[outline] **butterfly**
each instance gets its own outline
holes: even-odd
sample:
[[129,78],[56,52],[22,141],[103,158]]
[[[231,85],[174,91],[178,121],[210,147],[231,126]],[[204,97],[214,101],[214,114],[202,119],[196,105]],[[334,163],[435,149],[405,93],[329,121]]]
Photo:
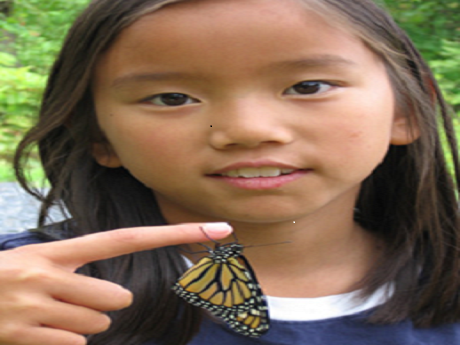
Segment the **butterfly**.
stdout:
[[177,294],[191,304],[205,309],[226,322],[231,329],[245,336],[258,338],[269,330],[270,324],[267,303],[254,272],[246,258],[242,254],[244,246],[240,244],[234,234],[235,242],[222,244],[212,239],[201,229],[210,240],[216,244],[214,249],[203,244],[209,254],[183,274],[172,288]]

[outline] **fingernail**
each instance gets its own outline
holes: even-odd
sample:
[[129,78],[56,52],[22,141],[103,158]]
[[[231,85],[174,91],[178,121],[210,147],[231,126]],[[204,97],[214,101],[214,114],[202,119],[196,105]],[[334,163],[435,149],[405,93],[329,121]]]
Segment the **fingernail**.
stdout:
[[212,235],[218,236],[221,237],[221,236],[230,234],[233,230],[233,228],[228,223],[224,222],[218,222],[214,223],[207,223],[202,226],[202,228],[205,232],[208,235],[212,237]]

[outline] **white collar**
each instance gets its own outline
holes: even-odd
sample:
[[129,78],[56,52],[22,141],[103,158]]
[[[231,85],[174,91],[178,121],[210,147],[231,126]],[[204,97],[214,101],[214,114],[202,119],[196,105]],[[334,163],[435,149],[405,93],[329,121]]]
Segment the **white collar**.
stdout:
[[363,301],[359,297],[360,291],[354,291],[349,293],[313,298],[293,298],[266,296],[269,308],[270,318],[275,320],[294,321],[310,321],[334,318],[355,314],[363,311],[371,309],[386,302],[391,296],[394,289],[392,284],[388,284],[381,287],[370,296]]

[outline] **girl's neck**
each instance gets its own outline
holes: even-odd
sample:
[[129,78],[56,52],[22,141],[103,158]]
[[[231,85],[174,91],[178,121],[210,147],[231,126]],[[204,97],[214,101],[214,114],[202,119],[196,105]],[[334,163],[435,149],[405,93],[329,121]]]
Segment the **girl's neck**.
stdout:
[[[353,221],[353,209],[336,209],[333,217],[328,211],[323,214],[319,213],[293,221],[288,221],[270,224],[246,224],[231,222],[234,228],[240,243],[246,246],[253,246],[245,249],[244,254],[253,267],[265,294],[273,296],[286,297],[316,297],[346,293],[358,289],[360,282],[372,267],[381,254],[381,248],[376,238]],[[186,255],[194,262],[201,256],[205,254]],[[203,247],[196,245],[190,247],[192,251],[202,251]],[[220,243],[233,242],[234,238],[230,237]],[[212,241],[206,244],[213,247]],[[286,241],[290,243],[277,244]]]
[[[352,211],[347,217],[338,215],[316,223],[312,218],[281,224],[258,231],[256,236],[251,236],[250,242],[242,235],[241,243],[251,245],[291,241],[289,244],[247,248],[244,254],[255,268],[258,279],[264,289],[264,294],[282,297],[316,297],[346,293],[360,288],[359,284],[380,256],[381,249],[377,240],[368,232],[355,223]],[[252,231],[244,231],[245,234]]]

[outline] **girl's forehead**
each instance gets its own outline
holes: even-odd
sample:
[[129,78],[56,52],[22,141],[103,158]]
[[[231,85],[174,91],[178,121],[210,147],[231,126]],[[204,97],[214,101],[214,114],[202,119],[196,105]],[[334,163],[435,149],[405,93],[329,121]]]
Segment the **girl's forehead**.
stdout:
[[[301,35],[304,42],[309,38],[312,42],[324,39],[328,34],[339,35],[355,41],[360,41],[354,35],[336,26],[333,20],[326,20],[307,6],[305,0],[188,0],[168,4],[152,13],[143,16],[120,34],[118,42],[122,41],[125,46],[131,45],[138,47],[139,41],[145,43],[152,42],[173,47],[187,40],[199,44],[205,41],[215,40],[234,47],[251,41],[263,43],[264,39],[268,37],[270,41],[266,43],[272,47],[285,41],[289,43],[298,41]],[[307,29],[315,31],[315,35],[308,35]]]
[[313,56],[327,56],[329,61],[345,60],[355,64],[374,55],[358,37],[331,24],[320,15],[310,9],[300,0],[191,0],[171,4],[144,16],[123,31],[103,59],[105,64],[117,65],[116,69],[128,67],[136,69],[149,68],[154,65],[161,69],[169,70],[172,65],[191,69],[207,69],[210,73],[227,71],[231,73],[260,66],[267,68],[277,62],[307,59]]
[[[137,21],[136,26],[150,25],[153,22],[148,19],[154,19],[158,26],[170,26],[170,28],[179,27],[179,28],[188,27],[192,23],[194,27],[200,26],[204,29],[214,30],[228,28],[229,34],[232,34],[232,29],[240,25],[257,30],[260,25],[270,23],[276,28],[286,27],[288,24],[297,25],[316,25],[316,21],[312,21],[312,17],[320,17],[319,13],[315,12],[309,0],[186,0],[166,3],[163,7],[153,12],[142,17]],[[337,28],[337,23],[328,15],[328,24]]]
[[282,15],[287,12],[293,15],[299,13],[299,9],[303,9],[310,8],[309,3],[312,0],[173,0],[171,1],[164,1],[164,5],[155,11],[155,13],[162,13],[166,12],[180,14],[185,16],[190,15],[196,16],[197,15],[206,16],[210,14],[219,15],[227,14],[232,15],[236,13],[242,14],[253,9],[258,10],[260,19],[263,19],[267,16],[273,15],[277,16]]
[[157,10],[140,18],[133,26],[139,29],[149,27],[154,23],[159,27],[169,26],[172,31],[176,28],[183,28],[190,27],[192,23],[194,28],[201,27],[204,29],[214,30],[219,29],[220,33],[224,31],[223,29],[228,28],[231,35],[231,30],[240,25],[243,25],[248,28],[252,26],[255,30],[260,24],[277,22],[277,26],[281,26],[286,18],[293,24],[308,21],[304,16],[307,8],[302,0],[189,0],[169,3]]

